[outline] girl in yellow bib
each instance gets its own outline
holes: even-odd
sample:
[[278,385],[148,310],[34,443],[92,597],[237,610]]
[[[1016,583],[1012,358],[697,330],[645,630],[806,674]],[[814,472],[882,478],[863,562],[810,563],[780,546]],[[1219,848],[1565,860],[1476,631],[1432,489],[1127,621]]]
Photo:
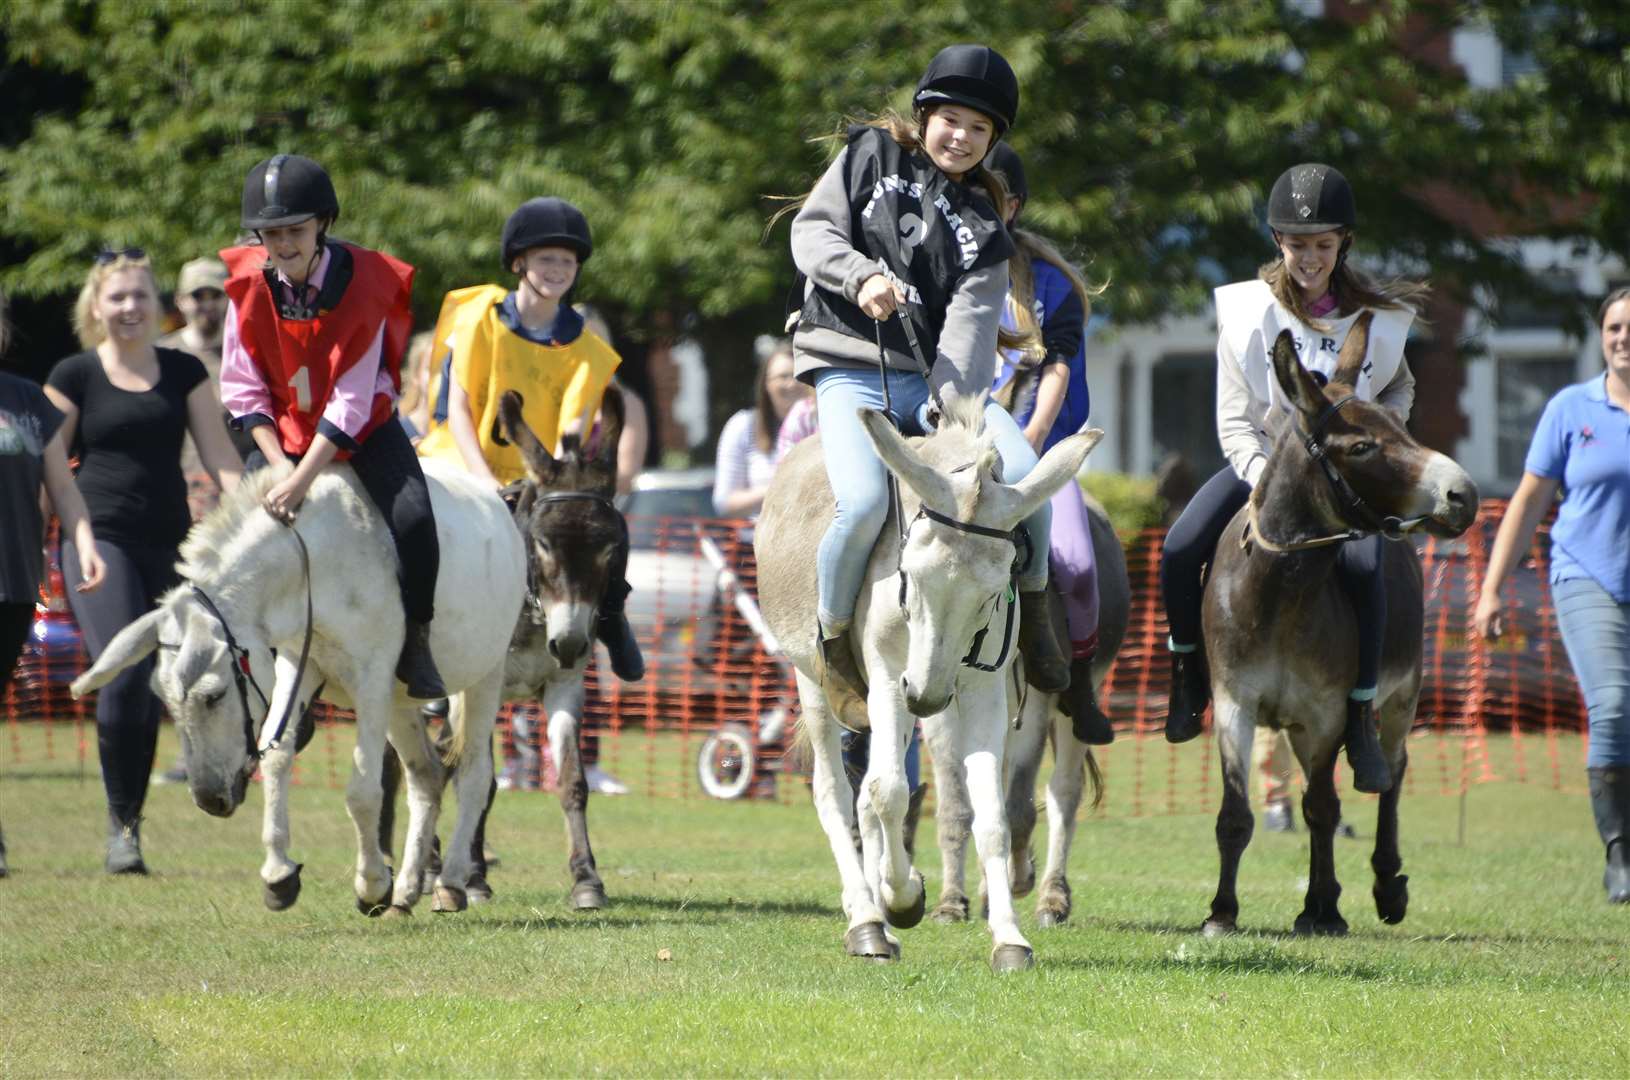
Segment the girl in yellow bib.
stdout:
[[[430,429],[417,448],[420,456],[452,458],[499,488],[525,477],[521,452],[504,437],[497,416],[498,399],[511,388],[522,394],[524,419],[544,446],[556,451],[563,429],[586,430],[621,359],[601,337],[585,332],[583,320],[567,300],[580,270],[594,249],[585,215],[565,200],[549,197],[528,200],[513,212],[502,229],[501,250],[504,267],[520,278],[514,290],[491,284],[455,290],[445,297],[434,334]],[[610,582],[601,606],[597,635],[608,647],[614,672],[626,682],[643,677],[643,661],[625,615],[627,545],[613,553]]]

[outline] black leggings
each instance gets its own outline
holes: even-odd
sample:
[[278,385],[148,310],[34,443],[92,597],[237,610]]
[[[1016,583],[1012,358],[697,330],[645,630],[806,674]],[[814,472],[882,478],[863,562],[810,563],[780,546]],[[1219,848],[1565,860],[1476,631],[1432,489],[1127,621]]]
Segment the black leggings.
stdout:
[[[418,458],[403,427],[393,418],[371,433],[347,461],[383,516],[394,542],[399,558],[399,586],[407,619],[426,624],[433,619],[435,591],[439,567],[439,544],[427,484]],[[256,450],[246,465],[251,472],[265,466],[265,456]]]
[[[1172,640],[1181,646],[1200,643],[1203,569],[1210,560],[1223,530],[1248,499],[1251,488],[1226,466],[1203,485],[1168,531],[1161,559],[1162,589]],[[1336,574],[1358,617],[1359,645],[1357,688],[1372,688],[1377,684],[1386,608],[1385,582],[1382,573],[1382,537],[1375,535],[1339,545]]]
[[[150,656],[122,671],[99,692],[96,709],[98,745],[109,812],[120,823],[134,822],[141,814],[152,769],[160,723],[161,705],[149,685],[154,662]],[[177,552],[174,546],[130,545],[101,540],[95,544],[107,567],[104,583],[93,593],[78,593],[75,588],[82,581],[75,544],[69,539],[62,544],[61,560],[69,602],[93,662],[121,629],[153,609],[159,596],[180,581],[175,569]]]

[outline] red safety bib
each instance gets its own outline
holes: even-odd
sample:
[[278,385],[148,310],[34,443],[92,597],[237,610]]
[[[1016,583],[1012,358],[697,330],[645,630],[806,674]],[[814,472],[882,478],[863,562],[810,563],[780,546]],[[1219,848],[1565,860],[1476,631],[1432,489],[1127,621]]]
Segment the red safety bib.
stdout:
[[[337,380],[366,354],[382,322],[384,327],[382,363],[399,391],[401,363],[413,325],[409,300],[414,268],[388,255],[346,244],[353,261],[353,275],[338,304],[308,320],[282,318],[264,272],[266,253],[262,247],[236,247],[219,252],[230,273],[225,288],[237,311],[239,338],[266,382],[284,452],[302,456],[310,447]],[[394,415],[394,399],[381,392],[374,397],[370,418],[356,437],[359,443]],[[350,455],[342,449],[335,460],[343,460]]]

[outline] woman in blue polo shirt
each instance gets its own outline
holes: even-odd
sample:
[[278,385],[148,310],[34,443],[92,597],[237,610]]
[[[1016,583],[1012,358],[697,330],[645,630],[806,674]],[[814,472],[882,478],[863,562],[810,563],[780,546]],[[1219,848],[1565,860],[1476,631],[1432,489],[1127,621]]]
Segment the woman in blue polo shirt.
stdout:
[[1499,596],[1500,584],[1527,547],[1534,530],[1561,490],[1562,500],[1551,534],[1551,580],[1553,600],[1568,654],[1586,701],[1589,718],[1588,780],[1593,812],[1606,853],[1604,884],[1610,903],[1630,903],[1630,541],[1630,314],[1630,287],[1620,287],[1607,296],[1597,313],[1606,373],[1560,391],[1548,403],[1531,442],[1522,479],[1499,527],[1474,617],[1478,633],[1496,639],[1503,630]]

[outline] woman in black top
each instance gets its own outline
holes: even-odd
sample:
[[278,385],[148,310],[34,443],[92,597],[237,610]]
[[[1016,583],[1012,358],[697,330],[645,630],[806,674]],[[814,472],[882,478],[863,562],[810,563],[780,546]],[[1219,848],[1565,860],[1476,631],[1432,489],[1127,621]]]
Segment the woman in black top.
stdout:
[[[95,530],[95,546],[107,566],[107,585],[93,596],[70,592],[70,603],[93,659],[120,629],[153,608],[157,597],[177,582],[177,547],[190,527],[186,481],[179,464],[183,435],[191,433],[204,465],[224,491],[232,490],[242,466],[227,437],[218,396],[203,364],[188,353],[152,346],[160,328],[157,284],[144,253],[131,249],[98,256],[75,305],[74,326],[87,351],[66,358],[52,370],[45,393],[63,414],[62,437],[81,460],[77,479]],[[126,670],[100,692],[97,704],[98,741],[110,821],[106,867],[109,873],[146,873],[139,842],[139,822],[156,746],[161,707],[149,686],[151,658]],[[64,539],[62,560],[70,585],[78,586],[78,539]]]
[[[60,431],[63,417],[35,383],[0,371],[0,692],[10,679],[31,627],[44,566],[43,551],[44,520],[40,492],[43,484],[65,532],[76,539],[80,548],[79,591],[88,592],[99,586],[106,570],[95,548],[92,529],[84,503],[72,480]],[[0,292],[0,357],[4,354],[9,337],[5,295]],[[0,834],[0,877],[7,875],[4,840]]]

